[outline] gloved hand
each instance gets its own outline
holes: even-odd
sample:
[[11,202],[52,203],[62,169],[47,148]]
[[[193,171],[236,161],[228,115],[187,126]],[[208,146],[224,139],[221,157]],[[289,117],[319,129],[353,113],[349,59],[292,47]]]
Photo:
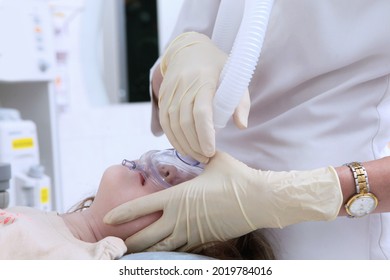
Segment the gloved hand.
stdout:
[[163,215],[159,220],[146,228],[127,238],[126,243],[130,252],[165,250],[184,250],[209,241],[226,240],[240,236],[259,228],[281,228],[288,225],[304,221],[325,220],[332,220],[338,215],[342,201],[342,195],[338,177],[333,167],[324,168],[307,171],[276,172],[270,171],[261,171],[250,168],[227,154],[217,151],[201,175],[189,181],[162,191],[125,203],[110,211],[105,217],[104,222],[111,224],[122,223],[153,212],[163,210]]
[[[204,163],[215,153],[215,132],[213,122],[213,99],[219,83],[220,75],[228,56],[222,50],[218,49],[208,37],[202,34],[194,32],[188,32],[180,35],[170,44],[162,58],[160,65],[160,69],[163,79],[159,92],[159,117],[161,126],[171,144],[183,155],[188,155]],[[233,119],[237,127],[246,129],[250,106],[249,92],[245,93],[240,104],[233,115]]]

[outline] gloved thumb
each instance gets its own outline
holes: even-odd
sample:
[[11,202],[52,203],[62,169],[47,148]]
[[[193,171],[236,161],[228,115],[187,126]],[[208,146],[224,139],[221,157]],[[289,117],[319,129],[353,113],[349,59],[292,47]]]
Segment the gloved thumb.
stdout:
[[240,129],[242,129],[247,128],[248,124],[248,120],[250,109],[251,102],[250,99],[249,91],[247,90],[245,94],[243,96],[240,102],[233,115],[233,120],[236,126]]
[[118,206],[107,213],[103,219],[104,223],[109,224],[120,224],[136,219],[145,215],[153,213],[159,211],[163,209],[165,199],[163,197],[168,190],[163,191],[155,193],[126,202]]

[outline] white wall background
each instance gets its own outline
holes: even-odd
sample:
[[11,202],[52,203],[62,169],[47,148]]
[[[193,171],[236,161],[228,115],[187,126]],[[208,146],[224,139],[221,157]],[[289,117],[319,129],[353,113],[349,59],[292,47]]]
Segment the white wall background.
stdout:
[[178,13],[179,13],[184,0],[157,0],[158,16],[159,31],[160,53],[167,43],[170,37],[172,31],[174,27]]
[[[144,151],[170,147],[169,143],[165,137],[154,137],[150,131],[150,125],[151,107],[149,103],[107,105],[98,107],[93,106],[84,83],[80,53],[80,33],[83,12],[79,17],[75,18],[68,26],[67,35],[69,42],[70,54],[68,63],[69,75],[69,100],[65,110],[59,112],[58,121],[59,135],[61,182],[62,191],[61,195],[62,201],[59,211],[65,211],[85,197],[94,193],[98,186],[103,171],[112,164],[120,164],[123,158],[134,159],[139,157]],[[159,30],[160,41],[163,46],[168,39],[181,4],[182,0],[158,0],[159,16]]]

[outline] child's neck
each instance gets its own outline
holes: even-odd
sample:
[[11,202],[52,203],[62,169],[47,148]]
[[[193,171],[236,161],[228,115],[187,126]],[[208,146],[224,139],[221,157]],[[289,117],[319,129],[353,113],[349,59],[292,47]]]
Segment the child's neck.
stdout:
[[60,215],[63,219],[65,223],[75,238],[76,238],[82,241],[89,242],[94,243],[92,242],[97,242],[101,240],[107,236],[104,231],[103,217],[94,214],[89,208],[81,212],[77,212],[62,214]]

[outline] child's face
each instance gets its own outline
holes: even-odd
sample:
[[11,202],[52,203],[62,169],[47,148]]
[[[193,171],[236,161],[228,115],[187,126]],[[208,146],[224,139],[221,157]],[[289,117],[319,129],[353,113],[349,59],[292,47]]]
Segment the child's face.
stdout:
[[[112,209],[121,204],[135,199],[161,190],[154,185],[151,181],[145,180],[139,172],[130,170],[126,167],[121,165],[115,165],[108,168],[104,173],[101,180],[100,185],[93,204],[92,204],[91,209],[96,212],[102,217]],[[117,226],[107,226],[111,236],[112,235],[124,239],[147,226],[154,222],[161,216],[162,212],[158,212],[137,219],[133,221]]]

